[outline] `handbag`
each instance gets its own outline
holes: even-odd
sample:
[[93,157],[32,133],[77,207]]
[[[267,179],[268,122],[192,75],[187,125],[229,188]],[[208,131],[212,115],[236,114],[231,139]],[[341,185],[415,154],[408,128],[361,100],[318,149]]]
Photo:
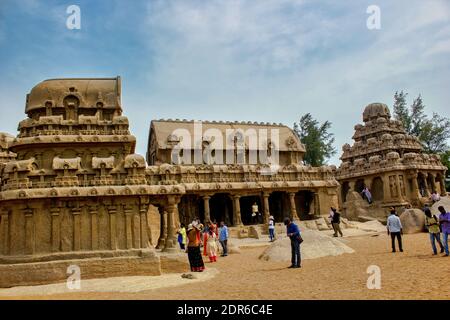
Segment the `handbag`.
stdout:
[[299,242],[300,245],[303,241],[303,239],[300,234],[297,238],[297,239]]

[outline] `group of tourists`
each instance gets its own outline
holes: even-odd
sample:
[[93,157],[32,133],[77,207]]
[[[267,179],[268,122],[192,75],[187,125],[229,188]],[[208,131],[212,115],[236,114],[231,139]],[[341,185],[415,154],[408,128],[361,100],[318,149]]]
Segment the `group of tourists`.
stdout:
[[201,247],[203,247],[203,255],[208,257],[211,263],[217,262],[217,257],[219,253],[219,247],[218,243],[220,243],[222,247],[222,257],[228,256],[228,249],[227,244],[229,235],[228,232],[228,228],[223,221],[220,225],[219,229],[216,221],[212,222],[207,222],[205,227],[200,221],[200,219],[194,219],[191,224],[189,224],[186,231],[185,225],[182,223],[178,231],[178,241],[181,250],[187,251],[191,272],[202,272],[205,268],[204,262],[202,256],[202,252]]
[[[190,265],[191,271],[196,272],[200,272],[204,270],[205,266],[203,261],[201,248],[203,245],[203,255],[208,256],[210,263],[217,262],[217,257],[219,253],[219,242],[222,249],[222,257],[228,256],[228,241],[229,235],[228,228],[223,221],[218,228],[216,221],[211,222],[207,222],[205,227],[199,219],[195,219],[188,226],[186,231],[185,225],[181,224],[178,234],[178,241],[181,249],[187,252]],[[443,256],[449,256],[448,237],[450,233],[450,212],[447,212],[443,206],[437,207],[440,213],[439,217],[433,214],[427,205],[424,209],[425,215],[425,225],[428,230],[434,256],[438,254],[436,245],[436,241]],[[290,239],[291,243],[291,266],[288,268],[301,268],[301,260],[300,245],[303,241],[299,227],[289,218],[285,218],[284,223],[287,235]],[[401,221],[394,207],[391,207],[387,221],[387,233],[391,238],[392,252],[396,252],[396,241],[397,239],[398,250],[403,253],[403,247],[402,238],[403,230]],[[341,215],[336,208],[331,207],[329,218],[334,230],[333,237],[344,236],[340,227],[340,219]],[[275,221],[273,216],[269,216],[268,226],[270,242],[275,241]]]
[[[447,212],[443,206],[439,206],[438,209],[440,213],[439,217],[433,214],[427,205],[423,210],[425,214],[425,225],[428,231],[433,252],[433,256],[438,254],[436,245],[436,241],[440,248],[440,253],[444,253],[444,256],[449,256],[448,238],[450,231],[450,212]],[[400,220],[394,207],[390,207],[390,214],[387,220],[387,233],[391,236],[392,252],[396,252],[395,239],[397,239],[398,247],[400,252],[403,252],[402,241],[403,228]],[[442,234],[442,241],[441,238],[441,232]]]
[[[449,252],[448,239],[450,232],[450,212],[447,212],[443,206],[439,206],[438,209],[440,213],[439,217],[433,214],[429,208],[424,208],[425,216],[425,224],[428,229],[429,234],[433,252],[434,255],[437,255],[437,250],[435,242],[437,242],[440,248],[440,253],[444,253],[444,256],[449,256]],[[441,238],[441,232],[442,234],[442,241]]]

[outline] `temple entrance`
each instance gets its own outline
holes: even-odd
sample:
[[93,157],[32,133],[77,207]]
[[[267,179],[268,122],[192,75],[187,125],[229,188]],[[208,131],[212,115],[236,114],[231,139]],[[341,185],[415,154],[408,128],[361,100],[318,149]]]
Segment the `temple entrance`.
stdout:
[[240,199],[240,204],[241,220],[244,225],[249,225],[254,224],[254,223],[252,219],[252,206],[253,206],[255,202],[258,206],[258,210],[261,215],[261,220],[257,223],[262,223],[262,219],[264,210],[262,204],[261,197],[259,196],[242,196]]
[[272,192],[269,197],[269,207],[270,213],[274,218],[276,223],[277,222],[283,222],[285,217],[289,217],[290,211],[290,206],[288,197],[286,193],[284,192]]
[[202,221],[204,221],[204,206],[202,198],[198,195],[191,194],[187,194],[182,196],[179,204],[178,205],[178,209],[180,220],[180,222],[185,224],[186,226],[192,222],[195,218],[199,218]]
[[210,209],[210,215],[211,221],[216,220],[219,224],[222,220],[229,226],[233,225],[233,204],[229,194],[223,193],[217,193],[212,196],[209,201]]
[[445,192],[445,186],[443,184],[443,178],[441,174],[439,172],[436,176],[435,181],[438,187],[438,190],[436,190],[439,194],[443,195]]
[[345,202],[346,202],[346,197],[350,189],[349,182],[347,181],[343,183],[341,189],[341,193],[342,201]]
[[297,192],[295,197],[296,207],[297,214],[301,221],[302,220],[307,220],[311,219],[314,215],[314,212],[311,212],[311,204],[313,203],[314,199],[314,193],[310,191],[300,191],[298,192]]
[[427,190],[426,181],[424,175],[421,173],[419,173],[418,176],[417,180],[418,180],[419,191],[421,196],[424,197],[426,197],[427,196],[426,191]]
[[355,192],[361,193],[363,190],[365,186],[365,184],[364,179],[358,179],[355,183],[355,190],[353,191],[357,191]]
[[379,177],[377,177],[373,179],[371,188],[372,200],[375,201],[382,201],[384,198],[383,180]]
[[435,192],[436,191],[435,184],[435,180],[433,176],[434,175],[428,174],[427,181],[428,186],[428,190],[431,192]]

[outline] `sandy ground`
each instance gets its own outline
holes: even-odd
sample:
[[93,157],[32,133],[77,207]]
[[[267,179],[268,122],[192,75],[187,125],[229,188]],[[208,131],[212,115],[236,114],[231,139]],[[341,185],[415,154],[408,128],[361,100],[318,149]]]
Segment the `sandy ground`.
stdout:
[[[450,299],[450,257],[432,256],[428,235],[424,233],[404,236],[404,252],[390,253],[390,240],[386,235],[344,238],[345,243],[356,251],[351,254],[347,254],[304,261],[302,269],[287,269],[288,264],[281,262],[262,261],[257,258],[266,248],[261,246],[252,246],[241,249],[242,253],[222,258],[212,266],[219,272],[212,279],[199,282],[188,282],[183,285],[133,292],[85,292],[44,295],[34,295],[21,291],[22,295],[2,298],[30,299],[446,299]],[[366,270],[371,264],[381,268],[381,289],[369,290],[366,285],[369,275]],[[207,267],[211,266],[208,262]]]

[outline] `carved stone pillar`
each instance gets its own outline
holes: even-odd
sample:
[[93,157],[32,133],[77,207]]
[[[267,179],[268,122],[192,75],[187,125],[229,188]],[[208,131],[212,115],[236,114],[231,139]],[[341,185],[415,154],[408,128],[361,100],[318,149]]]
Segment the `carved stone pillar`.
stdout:
[[395,188],[397,191],[397,198],[401,200],[402,198],[402,193],[400,183],[400,179],[398,174],[396,174],[395,177]]
[[116,222],[117,206],[115,205],[111,205],[107,207],[107,208],[109,216],[110,238],[110,248],[113,250],[117,250],[117,231]]
[[420,197],[420,193],[418,181],[418,178],[417,174],[412,176],[412,197],[415,199],[419,199]]
[[204,195],[206,196],[203,196],[204,205],[204,209],[205,223],[208,221],[211,221],[210,212],[210,202],[209,204],[210,196],[208,195]]
[[384,199],[385,201],[389,201],[392,198],[390,184],[390,180],[388,175],[384,175],[382,178],[383,183],[384,195]]
[[437,182],[436,181],[436,175],[434,174],[430,175],[432,176],[432,191],[437,192],[437,191],[439,187]]
[[442,175],[439,182],[440,186],[441,195],[444,196],[446,195],[445,178]]
[[74,225],[73,236],[73,250],[76,251],[80,251],[81,249],[81,210],[79,207],[75,207],[73,208],[72,209],[73,221]]
[[264,213],[264,223],[268,223],[269,221],[270,214],[270,210],[269,201],[270,193],[266,192],[264,192],[263,195]]
[[140,247],[143,248],[149,248],[152,241],[151,236],[151,230],[148,230],[147,219],[148,204],[146,203],[142,203],[141,201],[139,210],[140,222]]
[[98,233],[98,209],[97,205],[94,205],[89,207],[89,211],[91,222],[91,249],[94,250],[98,250],[99,248]]
[[238,195],[233,195],[233,199],[234,213],[233,217],[234,219],[234,226],[241,226],[242,224],[240,208],[240,196]]
[[0,213],[1,214],[1,218],[0,229],[1,235],[0,242],[1,250],[0,252],[4,255],[8,255],[9,253],[10,244],[9,229],[9,210],[5,208],[3,208]]
[[165,206],[165,210],[167,213],[167,232],[166,239],[163,251],[166,252],[177,252],[177,240],[175,222],[175,216],[177,204],[174,196],[169,196],[167,201],[167,205]]
[[431,194],[429,190],[428,181],[428,175],[424,175],[422,176],[423,178],[424,194],[423,196],[425,197],[429,197]]
[[297,213],[295,199],[295,194],[294,192],[290,192],[289,195],[290,203],[291,215],[291,219],[294,221],[300,221],[300,220]]
[[167,212],[166,212],[164,207],[162,206],[158,207],[158,208],[160,215],[160,234],[156,248],[159,249],[160,249],[164,248],[167,235]]
[[51,207],[50,211],[51,217],[51,223],[52,251],[56,252],[60,251],[61,234],[60,223],[60,208],[58,207]]
[[321,212],[320,200],[319,199],[319,194],[318,192],[314,192],[314,198],[313,200],[314,204],[314,208],[313,215],[318,216],[320,216]]
[[130,250],[133,246],[133,239],[132,224],[133,214],[133,210],[132,206],[126,205],[124,206],[125,224],[126,248]]
[[23,209],[23,210],[25,217],[25,252],[30,255],[35,253],[35,225],[33,215],[33,209],[27,207],[27,208]]
[[141,228],[140,223],[140,216],[138,208],[134,207],[134,209],[132,215],[132,232],[133,244],[133,248],[140,248],[141,239],[141,235],[140,228]]

